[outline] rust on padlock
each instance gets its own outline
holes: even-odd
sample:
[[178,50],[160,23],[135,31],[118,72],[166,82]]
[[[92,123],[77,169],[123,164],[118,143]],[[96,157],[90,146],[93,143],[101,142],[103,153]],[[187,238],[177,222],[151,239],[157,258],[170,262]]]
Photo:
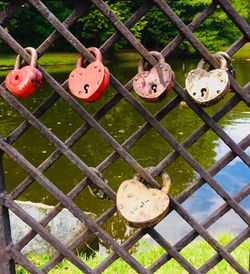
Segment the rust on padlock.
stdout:
[[219,53],[215,54],[215,58],[219,61],[221,65],[220,69],[214,69],[207,71],[203,68],[205,63],[203,59],[200,61],[196,69],[193,70],[188,73],[185,83],[186,83],[186,90],[187,92],[195,102],[204,107],[209,106],[217,102],[222,99],[226,95],[229,90],[230,84],[228,75],[226,70],[227,68],[227,60]]
[[81,99],[86,102],[93,102],[99,99],[99,97],[103,94],[107,87],[109,83],[110,75],[109,70],[103,65],[102,60],[102,56],[100,50],[96,48],[92,47],[87,49],[89,52],[93,53],[96,58],[96,60],[85,67],[82,66],[84,60],[82,55],[78,60],[76,69],[72,71],[69,77],[68,81],[68,85],[70,90],[73,95]]
[[138,74],[134,78],[133,83],[133,87],[136,93],[143,99],[147,101],[152,102],[160,101],[170,92],[173,87],[174,83],[174,75],[172,70],[170,66],[166,63],[164,57],[160,52],[152,51],[149,53],[157,59],[159,63],[151,68],[152,69],[148,71],[144,71],[144,66],[145,60],[143,57],[140,61],[138,67]]
[[127,224],[132,227],[139,227],[141,228],[155,225],[168,213],[170,199],[169,201],[168,193],[170,188],[171,182],[169,175],[164,171],[161,174],[163,185],[161,190],[156,189],[148,188],[141,182],[141,178],[137,175],[132,179],[124,181],[120,186],[117,193],[117,199],[116,199],[118,211],[124,219]]
[[16,61],[15,63],[14,70],[8,74],[5,80],[5,85],[11,93],[19,97],[23,98],[27,98],[41,86],[42,80],[43,79],[42,74],[36,67],[37,59],[37,53],[35,49],[30,47],[24,49],[31,55],[31,61],[30,65],[28,65],[21,67],[21,65],[22,59],[20,55],[17,55]]

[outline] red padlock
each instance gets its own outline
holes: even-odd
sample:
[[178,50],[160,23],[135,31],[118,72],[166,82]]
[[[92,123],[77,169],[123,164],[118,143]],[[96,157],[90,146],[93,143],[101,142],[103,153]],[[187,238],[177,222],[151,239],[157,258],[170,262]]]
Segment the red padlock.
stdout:
[[150,71],[144,71],[144,66],[145,60],[143,57],[140,61],[138,67],[138,74],[134,78],[133,83],[133,87],[135,91],[140,97],[146,101],[151,102],[156,102],[160,101],[170,92],[173,87],[174,83],[174,74],[169,64],[166,63],[164,58],[162,54],[156,51],[151,51],[150,54],[156,58],[159,63],[152,67]]
[[31,56],[31,61],[30,65],[27,65],[21,68],[21,63],[22,59],[20,55],[17,55],[16,61],[15,63],[14,70],[8,74],[5,81],[5,85],[10,92],[15,95],[22,98],[26,98],[30,96],[35,90],[41,86],[42,81],[43,77],[41,72],[34,66],[36,66],[37,58],[37,53],[35,49],[31,47],[25,48],[25,49]]
[[86,49],[95,55],[96,59],[95,61],[89,64],[86,68],[82,67],[83,61],[84,61],[83,56],[79,57],[76,68],[70,74],[68,81],[68,85],[70,90],[73,95],[81,99],[86,102],[93,102],[97,100],[103,94],[107,87],[109,83],[110,75],[109,70],[103,65],[102,60],[102,55],[99,49],[94,47],[93,47]]

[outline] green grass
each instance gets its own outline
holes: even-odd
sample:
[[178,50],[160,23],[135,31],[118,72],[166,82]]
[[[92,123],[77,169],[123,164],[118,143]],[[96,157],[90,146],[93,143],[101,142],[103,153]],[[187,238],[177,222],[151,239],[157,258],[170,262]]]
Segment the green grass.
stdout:
[[[79,53],[47,53],[40,58],[38,62],[42,65],[45,66],[65,65],[75,65],[78,57],[79,57]],[[15,60],[16,56],[14,55],[1,55],[0,68],[1,69],[2,68],[13,67],[15,63]]]
[[[75,65],[78,57],[80,53],[63,53],[59,52],[61,53],[47,53],[40,58],[38,63],[44,66],[54,66],[71,65]],[[124,61],[128,62],[136,62],[140,59],[140,55],[134,51],[126,50],[122,50],[118,52],[117,52],[115,56],[120,62]],[[12,68],[14,65],[16,56],[14,55],[1,55],[0,67],[0,71],[2,69]],[[246,43],[233,57],[233,58],[237,58],[250,59],[250,43]]]
[[235,52],[237,53],[233,55],[233,58],[249,59],[250,59],[250,42],[246,43],[238,52]]
[[[196,240],[182,250],[181,255],[185,257],[195,268],[199,268],[214,255],[216,254],[215,250],[203,240]],[[164,254],[165,252],[162,248],[148,243],[144,241],[141,241],[133,255],[144,267],[147,267]],[[231,253],[233,256],[243,268],[248,269],[249,265],[249,259],[250,241],[249,239],[245,241]],[[102,273],[107,274],[128,274],[137,273],[129,267],[130,266],[120,259],[115,262]],[[52,274],[78,274],[83,273],[67,260],[64,260],[48,273]],[[176,274],[189,273],[180,266],[181,265],[172,258],[168,263],[164,264],[156,273],[163,274],[167,273]],[[209,271],[210,274],[229,274],[238,273],[225,261],[223,260]],[[83,256],[79,256],[81,260],[85,262],[90,268],[95,268],[104,260],[107,255],[102,255],[98,252],[94,257],[88,258]],[[50,259],[48,255],[39,256],[31,255],[27,258],[34,263],[38,268],[42,268]],[[216,238],[223,247],[233,240],[234,236],[231,234],[223,234],[216,237]],[[17,274],[24,274],[29,273],[20,266],[17,266]]]

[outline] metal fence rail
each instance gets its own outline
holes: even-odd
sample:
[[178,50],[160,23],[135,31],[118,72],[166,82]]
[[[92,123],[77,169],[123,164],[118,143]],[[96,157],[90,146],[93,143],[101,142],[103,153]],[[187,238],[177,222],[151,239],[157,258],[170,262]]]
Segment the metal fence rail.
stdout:
[[[226,132],[219,127],[217,123],[221,119],[241,101],[250,106],[250,82],[242,88],[231,75],[229,77],[234,96],[211,117],[188,97],[182,86],[176,80],[174,85],[175,97],[154,115],[153,115],[129,93],[132,88],[132,79],[124,86],[112,74],[110,82],[117,92],[93,115],[89,114],[67,91],[67,81],[61,84],[54,79],[44,68],[38,65],[38,69],[42,72],[44,79],[55,92],[48,98],[32,113],[7,91],[4,85],[0,86],[0,96],[26,120],[5,138],[0,138],[0,263],[0,273],[4,274],[15,273],[15,264],[20,264],[31,273],[46,273],[54,267],[65,258],[69,260],[84,273],[101,273],[120,257],[139,273],[153,273],[172,258],[179,262],[184,269],[190,273],[206,273],[224,258],[238,273],[249,273],[229,254],[249,237],[249,216],[239,203],[250,194],[250,185],[240,190],[235,196],[231,196],[215,181],[214,176],[236,157],[240,158],[246,165],[250,166],[250,159],[245,150],[250,146],[250,135],[246,136],[239,144],[235,143]],[[159,188],[158,184],[154,178],[165,168],[181,156],[200,176],[194,183],[176,197],[171,197],[171,211],[174,210],[194,229],[173,246],[152,227],[138,230],[122,244],[117,243],[101,226],[116,213],[115,201],[116,195],[115,191],[98,176],[93,169],[84,163],[79,156],[70,149],[86,133],[93,128],[112,148],[113,152],[96,167],[101,172],[121,157],[153,187]],[[232,55],[240,49],[250,38],[250,28],[244,20],[235,10],[228,0],[214,0],[195,20],[186,26],[183,22],[164,0],[144,1],[140,8],[123,24],[105,2],[100,0],[80,1],[70,16],[62,23],[55,16],[40,0],[27,0],[38,12],[48,20],[55,30],[37,49],[39,58],[61,35],[81,54],[89,61],[93,61],[94,57],[88,52],[84,46],[68,29],[72,25],[81,17],[85,15],[94,4],[117,30],[100,48],[102,54],[112,47],[121,37],[125,37],[138,53],[146,59],[151,65],[155,65],[156,61],[147,50],[134,36],[129,29],[135,24],[154,6],[160,8],[178,30],[180,34],[171,41],[161,52],[165,58],[186,38],[213,68],[219,68],[218,62],[206,48],[192,33],[215,11],[218,4],[244,35],[227,49],[227,54]],[[145,124],[136,131],[124,143],[120,144],[97,122],[109,111],[118,104],[121,99],[125,99],[145,120]],[[129,153],[128,149],[147,132],[152,128],[160,134],[174,150],[156,165],[150,175]],[[39,120],[56,102],[61,97],[86,123],[78,128],[64,143]],[[179,143],[160,122],[172,110],[177,106],[181,100],[185,100],[188,105],[202,120],[203,124],[192,133],[183,143]],[[35,220],[17,205],[15,201],[35,180],[58,200],[58,204],[39,222]],[[57,148],[40,166],[36,167],[17,151],[13,145],[30,126],[35,128]],[[203,136],[211,128],[215,133],[231,150],[207,170],[202,167],[188,152],[188,148]],[[201,223],[197,222],[185,209],[181,204],[206,182],[225,202]],[[59,159],[62,154],[87,176],[66,195],[49,180],[43,173]],[[88,185],[87,177],[108,195],[113,202],[112,206],[94,220],[90,219],[72,200]],[[49,233],[45,227],[64,207],[88,227],[73,242],[66,246]],[[227,246],[223,247],[208,233],[207,229],[232,208],[248,226],[231,242]],[[78,258],[72,251],[93,233],[114,251],[93,270]],[[59,252],[40,270],[19,251],[38,234],[50,244]],[[155,241],[165,249],[166,253],[147,268],[141,265],[127,250],[148,233]],[[199,235],[207,241],[217,253],[210,260],[197,269],[181,255],[180,251]],[[6,193],[2,160],[4,152],[30,175],[10,193]],[[12,244],[9,217],[9,211],[13,212],[22,220],[32,228],[17,244]],[[30,62],[30,57],[21,45],[0,25],[0,37],[17,53],[21,55],[26,62]],[[21,7],[22,1],[12,1],[6,10],[0,12],[0,20],[1,24]]]

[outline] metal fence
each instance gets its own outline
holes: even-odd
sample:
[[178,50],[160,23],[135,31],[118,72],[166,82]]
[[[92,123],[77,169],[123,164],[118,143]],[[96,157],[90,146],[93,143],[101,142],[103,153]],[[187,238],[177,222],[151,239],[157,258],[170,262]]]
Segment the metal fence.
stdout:
[[[20,264],[31,273],[46,273],[54,267],[65,258],[69,260],[84,273],[101,273],[119,258],[125,261],[138,273],[152,273],[173,258],[189,273],[206,273],[224,258],[238,273],[249,273],[229,254],[249,237],[249,227],[244,230],[223,248],[206,230],[231,209],[249,226],[249,214],[238,204],[250,193],[249,185],[240,190],[235,196],[231,196],[214,180],[214,175],[222,169],[237,156],[247,165],[250,166],[250,159],[244,150],[249,146],[250,142],[249,134],[238,145],[216,123],[238,104],[242,101],[249,106],[250,102],[249,92],[250,88],[250,82],[242,88],[231,75],[229,76],[232,89],[234,94],[230,100],[218,110],[212,117],[189,98],[181,85],[176,80],[174,86],[175,98],[165,105],[156,115],[152,115],[130,92],[132,87],[132,79],[125,85],[121,84],[112,74],[110,83],[118,92],[108,101],[92,116],[67,92],[67,81],[62,84],[57,82],[44,68],[38,65],[38,69],[42,72],[45,80],[55,92],[41,104],[35,111],[31,112],[5,89],[4,85],[0,85],[0,96],[25,119],[8,137],[0,139],[1,159],[5,153],[30,175],[10,193],[6,193],[2,160],[0,167],[0,274],[15,273],[15,264]],[[88,166],[69,148],[86,133],[92,128],[112,147],[113,152],[101,163],[97,167],[101,172],[120,157],[122,158],[153,187],[160,188],[154,177],[180,156],[199,174],[199,178],[189,187],[176,197],[171,197],[171,211],[175,210],[193,229],[173,246],[152,227],[138,230],[121,245],[116,241],[100,226],[115,214],[116,210],[115,202],[116,192],[110,187]],[[40,0],[27,0],[56,30],[37,48],[39,58],[62,35],[71,45],[89,61],[95,59],[68,29],[73,24],[81,17],[87,14],[90,6],[94,4],[113,25],[117,31],[99,48],[103,54],[122,37],[126,38],[136,51],[153,66],[156,62],[145,47],[136,39],[129,29],[138,21],[154,6],[159,7],[180,32],[161,52],[166,58],[186,38],[208,63],[216,68],[220,66],[213,56],[192,32],[196,30],[215,10],[218,5],[229,17],[242,33],[242,37],[236,41],[227,49],[227,53],[231,56],[236,52],[249,40],[250,34],[249,26],[235,10],[228,0],[216,0],[205,8],[203,12],[187,26],[183,22],[165,1],[161,0],[145,1],[140,7],[125,23],[121,22],[112,10],[101,0],[80,1],[70,16],[62,23],[55,16]],[[147,122],[141,127],[121,145],[97,122],[122,99],[125,99]],[[168,142],[173,149],[153,170],[150,175],[128,152],[129,148],[150,129],[154,129]],[[61,97],[72,109],[78,113],[85,123],[64,143],[57,136],[47,129],[39,119]],[[181,100],[185,100],[188,105],[203,121],[203,125],[197,128],[183,143],[179,143],[160,122],[172,110],[178,106]],[[36,221],[17,205],[15,201],[35,180],[60,202],[40,222]],[[37,168],[21,155],[13,145],[16,140],[30,127],[34,127],[55,146],[56,150]],[[188,152],[188,148],[203,136],[209,129],[213,130],[217,135],[231,150],[206,171]],[[181,204],[206,182],[225,202],[220,207],[200,223],[189,214]],[[43,174],[62,154],[84,173],[86,177],[66,195],[59,189]],[[72,200],[87,186],[88,177],[113,200],[113,205],[94,220],[89,218]],[[51,234],[45,227],[63,208],[67,208],[73,215],[86,225],[86,230],[82,233],[69,245],[65,246]],[[110,248],[113,252],[93,270],[86,264],[72,251],[93,233]],[[145,234],[149,234],[167,252],[146,269],[127,251],[142,238]],[[50,244],[59,252],[40,270],[19,251],[38,234]],[[179,252],[199,235],[213,247],[216,253],[210,260],[197,269],[186,259]],[[13,212],[33,229],[18,242],[12,243],[9,218],[9,211]],[[25,61],[29,62],[30,58],[24,48],[0,25],[0,36],[14,51],[22,56]],[[22,1],[11,1],[10,6],[0,13],[0,22],[2,23],[21,7]]]

